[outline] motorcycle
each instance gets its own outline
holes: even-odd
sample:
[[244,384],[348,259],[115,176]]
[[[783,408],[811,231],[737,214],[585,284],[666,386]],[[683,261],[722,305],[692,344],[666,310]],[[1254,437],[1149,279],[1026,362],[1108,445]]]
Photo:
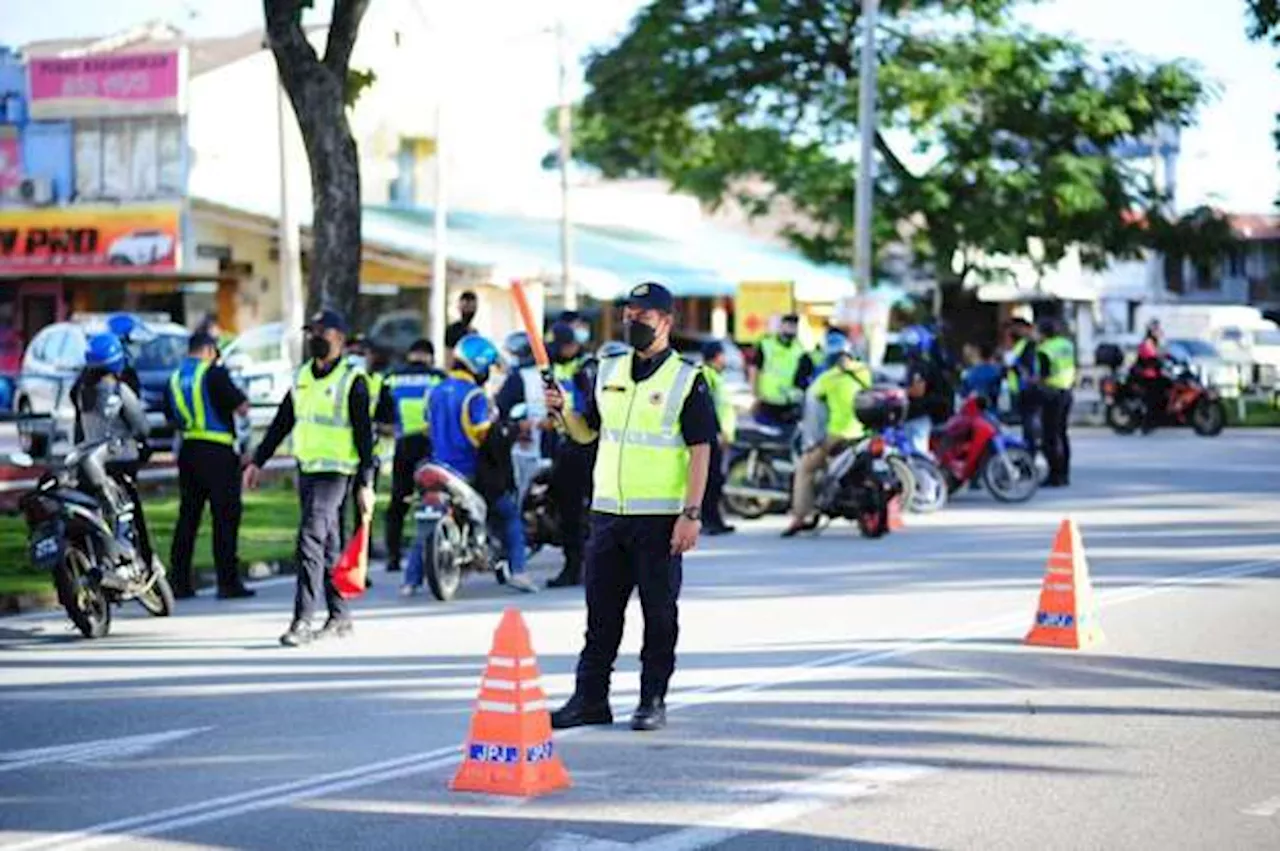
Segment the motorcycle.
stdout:
[[933,433],[931,440],[931,450],[946,478],[949,491],[954,494],[960,487],[975,480],[981,482],[996,500],[1003,502],[1022,502],[1031,498],[1039,488],[1040,478],[1034,457],[1020,438],[1004,430],[1000,423],[990,414],[977,396],[970,396],[963,403],[959,412]]
[[490,522],[488,507],[484,499],[469,482],[448,467],[427,461],[415,471],[414,478],[421,500],[415,514],[419,532],[416,546],[422,546],[424,576],[433,595],[443,603],[453,599],[466,573],[492,573],[500,584],[506,584],[510,569],[501,536]]
[[903,486],[886,459],[886,444],[882,437],[874,436],[846,446],[829,460],[825,471],[815,485],[815,506],[820,514],[831,519],[842,518],[855,522],[864,538],[878,538],[890,533],[889,510],[891,500],[902,495]]
[[731,447],[723,492],[723,502],[726,510],[745,519],[756,519],[770,513],[785,513],[790,503],[791,482],[795,472],[795,460],[799,455],[799,433],[794,427],[778,427],[750,420],[738,423],[734,441]]
[[899,426],[892,426],[883,432],[888,449],[896,454],[890,458],[890,462],[900,458],[910,472],[913,481],[910,490],[904,490],[903,501],[912,513],[933,513],[945,506],[949,497],[949,487],[946,475],[934,459],[917,451],[905,430]]
[[[116,441],[102,440],[75,446],[58,467],[42,475],[34,489],[21,497],[19,505],[27,524],[31,560],[34,567],[51,571],[59,602],[84,638],[103,638],[111,631],[112,607],[134,599],[153,616],[170,616],[177,605],[162,563],[154,557],[149,565],[142,564],[136,544],[135,506],[121,486],[105,472],[105,463]],[[86,490],[91,486],[104,494],[117,507],[113,526],[98,499]],[[13,456],[14,461],[25,467],[34,464],[28,456]]]
[[527,546],[531,556],[544,547],[563,548],[563,539],[558,508],[551,494],[552,467],[543,467],[535,473],[524,495],[521,505],[521,514]]
[[[1226,411],[1218,391],[1205,386],[1195,374],[1182,365],[1182,369],[1174,378],[1166,398],[1166,405],[1156,418],[1156,426],[1190,426],[1198,435],[1208,437],[1216,436],[1224,429],[1226,422]],[[1147,403],[1141,384],[1130,375],[1126,381],[1118,382],[1114,374],[1103,379],[1101,389],[1105,405],[1106,421],[1117,434],[1130,434],[1139,428],[1146,419]]]

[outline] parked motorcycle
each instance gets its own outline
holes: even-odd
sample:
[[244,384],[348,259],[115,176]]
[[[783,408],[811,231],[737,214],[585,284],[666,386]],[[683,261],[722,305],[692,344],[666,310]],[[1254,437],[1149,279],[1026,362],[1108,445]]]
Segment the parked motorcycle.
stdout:
[[1040,476],[1033,456],[1020,437],[1004,430],[1001,424],[990,414],[977,396],[971,396],[962,403],[961,410],[931,436],[931,450],[946,478],[950,492],[954,493],[965,484],[977,480],[1000,502],[1022,502],[1030,499],[1039,488]]
[[796,428],[771,426],[752,420],[739,422],[730,452],[723,493],[723,502],[726,510],[746,519],[756,519],[769,513],[785,513],[790,503],[791,484],[795,470],[795,460],[799,454],[799,435]]
[[896,453],[889,461],[900,458],[910,472],[913,480],[911,490],[904,490],[903,501],[909,510],[915,513],[933,513],[945,506],[949,497],[949,487],[946,475],[934,459],[917,451],[905,430],[899,426],[893,426],[882,432],[889,450]]
[[[1166,399],[1166,406],[1155,419],[1156,426],[1190,426],[1198,435],[1207,437],[1216,436],[1224,429],[1226,422],[1226,410],[1218,392],[1205,386],[1195,374],[1184,366],[1174,378]],[[1129,434],[1141,427],[1146,418],[1147,402],[1140,382],[1134,380],[1132,376],[1120,383],[1114,374],[1103,379],[1101,387],[1106,413],[1106,422],[1118,434]]]
[[[59,601],[76,627],[85,638],[102,638],[110,632],[113,606],[135,599],[153,616],[168,616],[175,610],[175,600],[162,564],[155,557],[149,565],[142,564],[136,544],[135,506],[122,487],[105,472],[105,465],[116,441],[104,440],[77,445],[56,468],[42,475],[34,489],[21,497],[20,506],[27,524],[32,566],[51,571]],[[95,493],[104,493],[114,507],[114,528]],[[34,464],[31,458],[17,455],[12,460],[26,467]]]

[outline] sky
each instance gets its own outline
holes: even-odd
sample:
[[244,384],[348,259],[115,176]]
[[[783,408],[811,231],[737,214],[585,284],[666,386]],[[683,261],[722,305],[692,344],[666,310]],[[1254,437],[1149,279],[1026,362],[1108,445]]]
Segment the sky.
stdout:
[[[1178,172],[1178,206],[1184,209],[1207,202],[1238,212],[1267,212],[1280,194],[1280,157],[1273,142],[1274,116],[1280,109],[1280,75],[1275,48],[1247,41],[1243,0],[1044,0],[1020,12],[1022,20],[1046,32],[1070,32],[1092,44],[1159,60],[1180,58],[1194,61],[1217,88],[1217,98],[1201,112],[1198,125],[1184,133]],[[575,57],[617,39],[642,3],[636,0],[418,0],[426,18],[443,20],[450,30],[449,45],[468,75],[484,77],[485,102],[505,119],[504,131],[510,140],[508,160],[493,168],[494,182],[539,169],[534,151],[552,147],[540,124],[544,109],[556,102],[555,41],[543,31],[564,15]],[[164,19],[197,36],[235,34],[261,25],[262,3],[255,0],[0,0],[1,42],[14,46],[38,39],[106,34],[151,19]],[[308,20],[326,21],[331,0],[318,0]],[[572,95],[581,94],[580,63],[573,63]],[[501,156],[502,147],[485,149],[488,156]]]

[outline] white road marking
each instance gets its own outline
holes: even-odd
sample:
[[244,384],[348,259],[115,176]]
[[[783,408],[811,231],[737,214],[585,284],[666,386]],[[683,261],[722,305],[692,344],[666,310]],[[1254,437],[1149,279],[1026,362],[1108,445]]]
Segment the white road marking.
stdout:
[[[5,847],[11,851],[33,851],[46,848],[73,849],[96,848],[285,805],[331,793],[360,788],[432,771],[456,763],[461,748],[450,746],[328,774],[95,825],[76,831],[44,836]],[[718,701],[805,679],[806,671],[837,666],[860,667],[945,646],[962,639],[989,636],[992,631],[1030,624],[1034,603],[1031,599],[1026,609],[994,619],[968,624],[939,635],[873,651],[843,652],[785,668],[771,676],[744,684],[702,687],[684,692],[668,703],[669,711]],[[1098,594],[1097,606],[1106,608],[1206,582],[1265,573],[1280,566],[1280,559],[1266,559],[1204,570]],[[579,728],[556,733],[559,742],[592,728]]]
[[115,757],[136,756],[152,750],[164,744],[210,730],[212,727],[201,727],[85,742],[75,744],[0,753],[0,773],[47,764],[60,763],[88,764]]
[[1280,795],[1266,800],[1240,810],[1244,814],[1270,818],[1280,812]]
[[806,815],[851,800],[873,796],[896,784],[907,782],[938,770],[928,766],[897,763],[860,763],[855,765],[823,773],[809,779],[770,786],[771,799],[734,812],[705,819],[701,825],[661,834],[637,842],[627,843],[569,833],[556,834],[532,846],[531,851],[672,851],[695,851],[717,845],[744,834],[769,829],[799,819]]

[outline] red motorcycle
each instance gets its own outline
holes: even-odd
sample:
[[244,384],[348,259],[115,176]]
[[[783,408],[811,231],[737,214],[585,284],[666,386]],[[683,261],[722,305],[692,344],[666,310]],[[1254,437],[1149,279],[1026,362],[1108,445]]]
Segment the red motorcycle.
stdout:
[[1022,502],[1029,499],[1039,488],[1039,477],[1033,456],[1021,438],[1005,431],[999,422],[985,410],[979,398],[975,394],[964,401],[959,412],[933,434],[930,447],[947,479],[949,489],[953,494],[968,482],[980,481],[995,498],[1002,502]]
[[[1193,372],[1184,369],[1174,378],[1167,395],[1164,409],[1154,418],[1157,426],[1189,426],[1200,436],[1216,436],[1224,429],[1226,421],[1226,411],[1217,391],[1206,387]],[[1134,380],[1132,376],[1120,383],[1114,376],[1104,378],[1100,386],[1105,405],[1107,423],[1119,434],[1131,434],[1146,421],[1147,402],[1141,383]]]

